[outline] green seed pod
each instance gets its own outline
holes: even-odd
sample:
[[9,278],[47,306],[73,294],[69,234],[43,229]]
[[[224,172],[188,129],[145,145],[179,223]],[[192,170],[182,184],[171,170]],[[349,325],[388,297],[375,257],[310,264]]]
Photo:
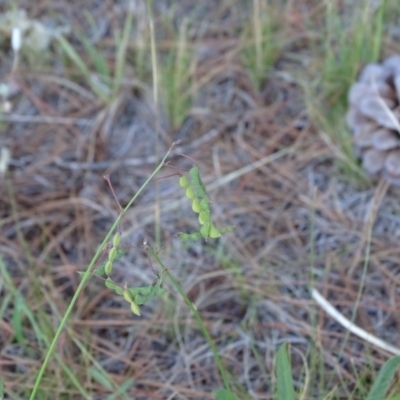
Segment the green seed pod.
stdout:
[[219,230],[212,224],[211,223],[211,227],[209,235],[212,238],[216,238],[221,237],[221,234]]
[[139,316],[141,315],[140,313],[140,309],[138,305],[133,301],[131,303],[131,310],[135,315]]
[[109,252],[108,256],[108,260],[112,262],[114,261],[117,255],[117,250],[114,246]]
[[210,210],[209,209],[209,202],[207,198],[203,198],[200,202],[200,206],[201,210],[206,211]]
[[192,209],[195,213],[199,213],[201,211],[200,204],[199,200],[196,198],[194,199],[193,200],[192,205]]
[[199,222],[201,225],[208,224],[211,222],[211,215],[209,210],[205,210],[207,211],[201,211],[199,214]]
[[123,294],[124,299],[128,302],[130,303],[134,302],[134,300],[132,296],[127,289],[124,289]]
[[113,242],[113,247],[117,248],[119,246],[121,238],[121,236],[119,232],[116,232],[113,238],[112,244]]
[[199,180],[200,178],[199,167],[195,166],[191,168],[189,172],[190,175],[193,180]]
[[113,263],[111,260],[108,260],[106,263],[104,269],[105,267],[105,273],[106,275],[110,275],[111,271],[112,271]]
[[188,180],[187,180],[186,176],[182,175],[179,179],[179,183],[182,188],[188,188],[189,186],[190,185]]
[[210,235],[211,224],[209,223],[207,223],[203,225],[200,230],[200,233],[204,238],[208,238]]
[[193,188],[189,187],[186,190],[186,197],[191,200],[195,199],[196,197],[195,192],[194,194]]

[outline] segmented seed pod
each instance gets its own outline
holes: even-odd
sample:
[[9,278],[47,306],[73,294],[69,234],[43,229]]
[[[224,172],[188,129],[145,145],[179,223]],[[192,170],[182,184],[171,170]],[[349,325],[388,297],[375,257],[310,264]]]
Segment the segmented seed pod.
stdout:
[[128,302],[130,303],[134,302],[134,300],[132,296],[127,289],[124,289],[123,294],[124,299]]
[[209,209],[209,202],[207,198],[203,198],[200,202],[200,208],[204,211],[210,210]]
[[202,237],[206,238],[210,237],[210,233],[211,225],[210,223],[206,223],[201,227],[200,231],[200,235],[201,233]]
[[198,219],[200,224],[203,225],[211,222],[211,214],[209,210],[205,210],[207,211],[200,211]]
[[119,232],[116,232],[113,238],[112,244],[113,242],[113,247],[117,248],[119,246],[121,238],[121,236]]
[[117,250],[114,246],[109,252],[108,256],[108,260],[112,262],[114,261],[117,255]]
[[195,193],[193,189],[194,188],[188,187],[186,190],[186,197],[191,200],[195,199],[196,197]]
[[189,181],[187,180],[186,176],[182,175],[179,179],[179,183],[182,188],[188,188],[190,185]]
[[210,238],[216,238],[221,237],[221,234],[219,230],[212,224],[211,225],[211,226],[209,234]]
[[132,313],[138,316],[142,315],[140,313],[140,309],[138,305],[133,301],[131,303],[131,309]]
[[110,275],[111,272],[113,267],[113,262],[110,260],[108,260],[105,265],[105,271],[106,275]]
[[199,213],[201,211],[200,202],[196,197],[195,199],[193,199],[192,205],[192,209],[195,213]]

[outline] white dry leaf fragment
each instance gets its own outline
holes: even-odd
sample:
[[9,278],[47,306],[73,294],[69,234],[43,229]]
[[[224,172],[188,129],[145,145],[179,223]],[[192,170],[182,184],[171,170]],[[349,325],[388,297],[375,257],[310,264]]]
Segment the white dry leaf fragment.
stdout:
[[394,131],[382,128],[376,130],[371,134],[371,138],[372,146],[378,150],[388,150],[396,148],[400,145],[399,135]]
[[384,167],[387,155],[387,151],[381,151],[371,148],[366,151],[363,156],[362,164],[364,169],[371,175],[375,175],[381,171]]
[[385,162],[384,166],[386,171],[393,177],[400,177],[400,150],[395,150],[390,152],[385,161]]

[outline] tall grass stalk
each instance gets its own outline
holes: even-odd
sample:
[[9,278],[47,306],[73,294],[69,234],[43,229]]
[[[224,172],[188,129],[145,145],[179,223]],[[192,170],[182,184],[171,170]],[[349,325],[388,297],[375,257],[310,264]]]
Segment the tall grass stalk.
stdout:
[[255,86],[259,89],[267,77],[274,63],[277,59],[281,51],[282,43],[280,32],[281,27],[277,18],[277,14],[275,9],[276,5],[272,1],[253,0],[252,17],[243,39],[242,60]]
[[38,374],[32,391],[30,396],[30,400],[34,400],[42,378],[48,363],[53,352],[56,344],[63,330],[76,302],[86,283],[90,277],[91,270],[99,258],[124,215],[131,207],[138,197],[153,178],[164,165],[167,158],[172,150],[172,146],[159,164],[133,197],[122,211],[110,229],[94,256],[86,270],[76,291],[73,296],[56,332]]
[[153,249],[149,247],[148,249],[150,253],[171,281],[173,285],[187,305],[195,318],[198,325],[203,335],[207,341],[213,354],[214,360],[217,367],[223,384],[226,390],[230,391],[230,383],[225,369],[223,365],[216,346],[213,341],[209,333],[196,308],[187,296],[179,283],[168,270],[161,260],[157,254]]

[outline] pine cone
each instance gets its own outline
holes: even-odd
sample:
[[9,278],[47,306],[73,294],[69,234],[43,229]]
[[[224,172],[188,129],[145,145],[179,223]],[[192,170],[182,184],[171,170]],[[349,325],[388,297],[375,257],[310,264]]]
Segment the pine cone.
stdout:
[[381,176],[393,183],[400,186],[400,55],[394,55],[385,60],[382,64],[369,64],[360,73],[359,80],[351,88],[348,95],[349,109],[346,116],[346,121],[353,134],[353,142],[356,155],[362,159],[363,168],[372,176]]

